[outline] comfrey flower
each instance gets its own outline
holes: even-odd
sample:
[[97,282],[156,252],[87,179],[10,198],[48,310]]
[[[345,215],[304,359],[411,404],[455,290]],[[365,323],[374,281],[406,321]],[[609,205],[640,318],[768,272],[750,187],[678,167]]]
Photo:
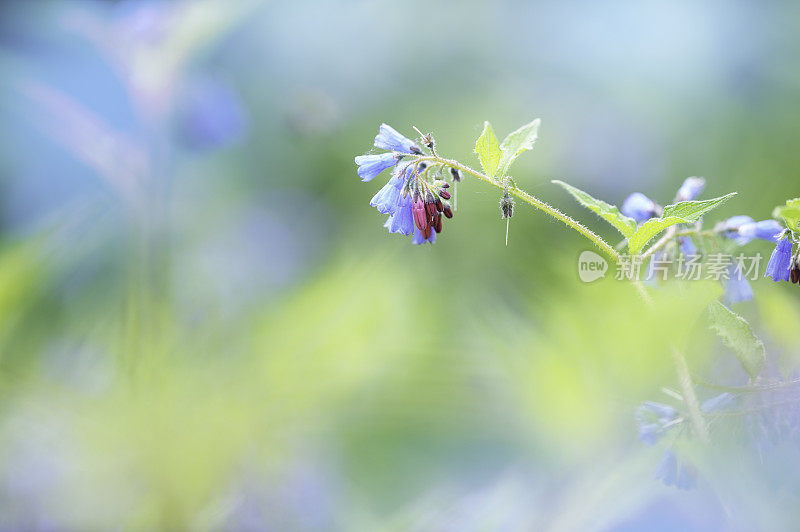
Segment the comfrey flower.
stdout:
[[640,224],[653,217],[658,215],[660,209],[657,204],[643,194],[638,192],[628,195],[621,208],[621,211],[624,215],[634,219],[638,223]]
[[732,264],[728,266],[728,278],[722,280],[724,291],[723,301],[726,305],[753,300],[753,295],[752,288],[744,276],[740,264]]
[[664,454],[655,474],[655,478],[662,481],[667,486],[674,486],[679,489],[684,490],[690,490],[695,488],[697,484],[697,470],[689,463],[685,461],[679,463],[676,454],[671,450],[667,450]]
[[369,182],[386,169],[396,165],[402,156],[391,152],[381,154],[365,155],[355,157],[355,162],[358,166],[357,172],[363,182]]
[[[389,215],[384,225],[390,232],[405,235],[413,235],[412,240],[413,244],[434,243],[436,234],[443,230],[443,218],[453,218],[453,211],[448,201],[451,197],[449,190],[450,184],[442,178],[432,179],[429,174],[444,176],[447,165],[438,162],[437,172],[432,172],[426,161],[417,156],[426,155],[415,142],[405,137],[386,124],[381,124],[379,133],[375,139],[375,146],[393,151],[380,154],[357,156],[354,161],[359,165],[358,174],[366,183],[388,168],[396,167],[390,179],[372,198],[370,205],[377,208],[380,213]],[[434,141],[431,134],[423,136],[425,147],[433,152]],[[450,174],[454,182],[460,180],[460,172],[450,167]],[[406,155],[413,159],[404,165],[399,164]],[[429,155],[428,160],[435,158]]]
[[785,236],[777,243],[776,247],[771,256],[766,269],[765,277],[770,277],[776,282],[781,280],[788,281],[790,278],[790,266],[792,262],[792,244],[791,240]]
[[756,238],[773,242],[777,242],[778,237],[784,228],[776,220],[764,220],[756,222],[748,216],[735,216],[717,225],[715,229],[725,237],[732,240],[741,246],[746,245]]
[[698,177],[688,177],[683,183],[679,189],[676,196],[676,201],[678,202],[695,200],[703,190],[705,186],[705,179]]
[[379,148],[407,154],[415,154],[419,155],[423,153],[418,146],[411,140],[405,137],[390,126],[384,123],[379,127],[379,133],[375,138],[374,145]]
[[652,447],[668,430],[682,422],[677,411],[674,407],[660,403],[648,401],[644,403],[636,409],[634,416],[639,429],[639,440]]

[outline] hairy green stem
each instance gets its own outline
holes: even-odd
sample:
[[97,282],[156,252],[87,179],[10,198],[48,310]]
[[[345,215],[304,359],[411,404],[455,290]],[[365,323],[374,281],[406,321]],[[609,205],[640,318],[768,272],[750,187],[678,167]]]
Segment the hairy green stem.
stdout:
[[616,264],[620,261],[620,254],[601,237],[579,222],[547,203],[518,188],[513,182],[506,187],[503,181],[496,180],[457,161],[436,156],[422,156],[418,160],[426,160],[446,165],[457,169],[502,190],[507,190],[510,194],[557,219],[578,232],[591,241],[601,250]]

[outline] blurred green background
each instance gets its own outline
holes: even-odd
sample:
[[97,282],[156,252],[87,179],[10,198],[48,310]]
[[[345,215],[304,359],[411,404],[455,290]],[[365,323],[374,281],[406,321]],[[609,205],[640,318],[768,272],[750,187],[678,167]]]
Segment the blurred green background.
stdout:
[[[369,151],[382,121],[411,136],[413,125],[435,134],[439,152],[476,167],[473,143],[487,119],[501,136],[536,117],[543,119],[538,143],[512,170],[519,186],[617,238],[549,180],[560,178],[615,204],[636,190],[667,204],[685,176],[706,176],[706,198],[737,190],[740,195],[710,216],[715,220],[742,213],[761,220],[796,192],[800,159],[800,5],[793,2],[728,2],[318,1],[2,2],[0,11],[0,530],[18,530],[789,530],[797,521],[800,463],[796,444],[786,442],[763,454],[735,437],[718,439],[711,448],[685,447],[699,471],[698,489],[686,492],[663,486],[652,477],[662,451],[639,443],[632,411],[644,400],[669,400],[662,388],[678,389],[667,346],[681,343],[694,373],[736,385],[747,381],[733,357],[707,330],[701,311],[720,289],[702,284],[689,291],[657,290],[661,312],[647,316],[634,290],[609,278],[587,286],[577,279],[577,256],[590,246],[565,227],[520,204],[512,221],[508,248],[496,190],[468,178],[458,188],[458,211],[433,246],[411,246],[409,238],[387,234],[369,200],[384,181],[360,182],[352,157]],[[798,293],[759,279],[755,301],[738,307],[768,344],[770,366],[790,377],[798,356]]]

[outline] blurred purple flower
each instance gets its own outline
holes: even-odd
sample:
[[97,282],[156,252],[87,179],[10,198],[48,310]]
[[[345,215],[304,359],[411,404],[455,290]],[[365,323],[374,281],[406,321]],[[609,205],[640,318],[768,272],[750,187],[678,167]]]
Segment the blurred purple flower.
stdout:
[[678,424],[678,412],[674,407],[657,402],[647,401],[637,408],[634,414],[634,417],[639,429],[639,439],[647,445],[652,446],[671,428]]
[[655,202],[648,198],[643,194],[636,192],[627,197],[622,206],[621,211],[624,215],[634,219],[636,222],[640,224],[658,214],[658,207]]
[[705,187],[705,179],[698,177],[688,177],[683,183],[679,189],[675,199],[679,202],[695,200]]
[[656,471],[655,478],[662,481],[667,486],[674,486],[679,489],[684,490],[690,490],[695,488],[697,483],[697,472],[695,468],[687,462],[679,463],[676,454],[671,450],[666,450]]
[[690,237],[686,236],[679,237],[680,248],[681,252],[686,256],[693,256],[697,255],[697,249],[694,243]]
[[186,91],[183,100],[179,105],[178,116],[178,131],[180,140],[189,148],[203,150],[223,147],[234,142],[242,137],[247,127],[246,113],[237,95],[229,86],[216,80],[206,79],[191,84]]
[[731,264],[728,268],[728,279],[723,279],[722,282],[724,289],[724,293],[723,300],[726,305],[753,300],[753,294],[752,289],[749,283],[745,278],[742,272],[740,265],[736,264]]

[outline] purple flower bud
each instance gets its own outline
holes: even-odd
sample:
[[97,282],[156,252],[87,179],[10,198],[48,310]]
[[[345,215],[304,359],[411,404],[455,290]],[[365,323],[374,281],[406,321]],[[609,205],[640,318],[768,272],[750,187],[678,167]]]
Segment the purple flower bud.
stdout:
[[454,213],[453,212],[451,207],[449,203],[445,203],[443,213],[445,217],[449,219],[453,218]]
[[683,183],[679,189],[675,199],[679,202],[695,200],[705,187],[705,180],[700,177],[688,177]]
[[730,237],[740,245],[744,245],[756,238],[773,242],[777,242],[777,240],[783,230],[783,228],[780,223],[774,220],[762,220],[764,221],[745,223],[740,225],[736,236]]
[[432,225],[436,233],[440,233],[443,229],[442,216],[439,212],[433,218],[433,223]]
[[621,211],[624,215],[634,219],[636,222],[640,224],[657,215],[658,211],[658,207],[655,202],[640,193],[636,192],[628,196],[624,202]]
[[420,199],[416,199],[413,203],[412,210],[416,226],[420,231],[424,231],[427,226],[427,214],[425,208],[424,202]]
[[394,153],[388,152],[384,153],[371,155],[364,155],[355,157],[355,162],[358,166],[357,172],[363,182],[369,182],[386,169],[396,165],[399,159]]
[[375,138],[374,145],[379,148],[409,154],[422,154],[420,148],[411,140],[405,137],[390,126],[384,123],[379,127],[379,133]]
[[446,200],[449,200],[451,197],[450,193],[445,190],[440,190],[438,193],[440,197]]
[[737,231],[741,225],[754,222],[751,217],[744,215],[738,215],[730,218],[722,222],[715,227],[715,230],[719,232],[730,231]]
[[771,277],[774,281],[789,280],[790,276],[789,268],[791,261],[792,243],[788,238],[784,238],[777,243],[776,247],[771,256],[766,269],[765,277]]

